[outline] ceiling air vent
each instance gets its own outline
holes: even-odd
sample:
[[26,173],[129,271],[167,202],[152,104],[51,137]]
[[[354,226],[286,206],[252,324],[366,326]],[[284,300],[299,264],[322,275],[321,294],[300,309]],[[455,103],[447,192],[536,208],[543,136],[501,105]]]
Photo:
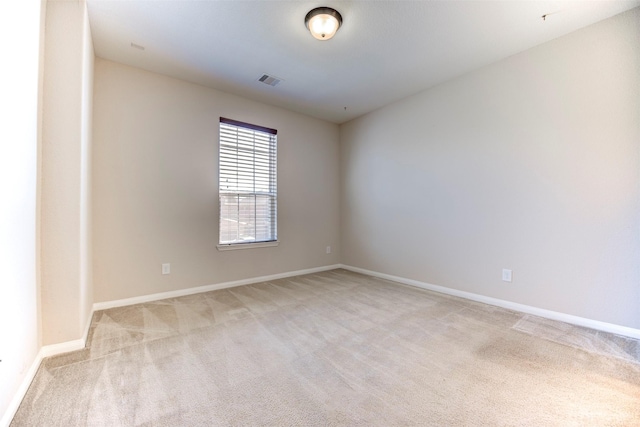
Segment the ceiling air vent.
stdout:
[[271,86],[275,86],[280,83],[282,79],[265,74],[257,80],[261,82]]

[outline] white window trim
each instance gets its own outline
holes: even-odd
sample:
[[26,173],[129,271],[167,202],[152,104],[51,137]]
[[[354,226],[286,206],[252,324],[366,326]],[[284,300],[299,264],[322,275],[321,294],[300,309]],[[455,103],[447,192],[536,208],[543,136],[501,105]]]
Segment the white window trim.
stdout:
[[[272,233],[276,240],[272,241],[244,242],[238,242],[220,243],[220,236],[218,237],[219,242],[216,246],[219,251],[224,251],[278,246],[279,242],[277,239],[277,206],[273,214],[276,220],[274,220]],[[273,147],[277,147],[277,130],[221,117],[219,122],[235,127],[248,129],[270,135],[270,140],[276,144]],[[272,168],[274,182],[273,183],[273,188],[277,188],[277,160],[275,160]],[[262,194],[268,196],[272,196],[276,207],[277,205],[277,189],[273,195],[270,193],[246,193],[249,195],[258,195]],[[240,195],[240,192],[236,192],[226,193],[220,189],[220,182],[218,183],[219,191],[219,198],[221,201],[221,194],[235,194]],[[221,221],[222,215],[220,206],[218,219],[219,223],[219,230],[221,230]],[[219,154],[221,151],[222,134],[219,137]],[[269,144],[269,153],[278,149],[272,148]],[[218,176],[219,180],[221,174],[219,169]],[[221,167],[219,158],[219,167]]]
[[240,243],[218,244],[217,247],[218,251],[227,251],[238,250],[259,248],[268,247],[275,247],[279,245],[279,241],[270,241],[268,242],[246,243]]

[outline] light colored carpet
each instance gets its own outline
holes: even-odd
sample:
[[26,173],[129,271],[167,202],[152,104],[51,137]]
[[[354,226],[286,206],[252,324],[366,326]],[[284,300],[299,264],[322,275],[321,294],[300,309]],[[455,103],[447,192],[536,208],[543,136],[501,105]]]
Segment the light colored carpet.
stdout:
[[640,426],[640,347],[637,341],[484,305],[341,270],[320,273],[98,312],[94,316],[87,349],[45,359],[11,426],[223,426],[230,425],[371,426],[530,426]]

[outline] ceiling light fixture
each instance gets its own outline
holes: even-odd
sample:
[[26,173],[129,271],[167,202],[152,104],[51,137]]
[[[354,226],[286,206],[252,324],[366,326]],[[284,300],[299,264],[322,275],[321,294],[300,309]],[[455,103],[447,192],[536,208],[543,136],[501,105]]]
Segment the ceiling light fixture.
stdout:
[[332,38],[340,27],[342,23],[342,17],[339,12],[334,9],[327,7],[319,7],[309,11],[305,18],[305,24],[314,38],[321,40],[328,40]]

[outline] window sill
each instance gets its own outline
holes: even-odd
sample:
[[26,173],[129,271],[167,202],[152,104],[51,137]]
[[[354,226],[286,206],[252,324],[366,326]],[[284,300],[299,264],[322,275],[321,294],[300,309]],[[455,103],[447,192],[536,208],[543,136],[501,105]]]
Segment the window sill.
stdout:
[[228,251],[246,249],[250,249],[268,247],[274,247],[279,245],[279,241],[269,241],[271,242],[248,243],[221,244],[216,245],[219,251]]

